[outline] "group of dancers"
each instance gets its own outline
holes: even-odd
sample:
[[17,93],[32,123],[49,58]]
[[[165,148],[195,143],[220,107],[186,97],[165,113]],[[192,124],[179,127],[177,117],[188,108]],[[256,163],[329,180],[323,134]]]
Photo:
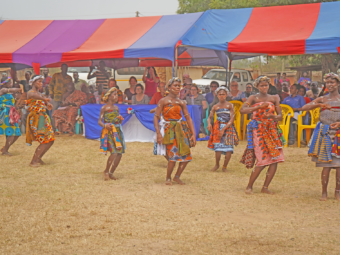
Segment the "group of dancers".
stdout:
[[[252,114],[253,118],[247,126],[247,146],[240,161],[248,168],[253,168],[245,193],[253,195],[253,185],[263,169],[268,165],[268,169],[261,192],[268,194],[275,194],[268,188],[276,172],[278,163],[284,162],[283,147],[286,142],[278,123],[283,118],[278,95],[268,95],[270,79],[265,76],[259,76],[254,83],[254,87],[258,89],[259,93],[250,96],[240,109],[240,114]],[[196,146],[196,136],[193,122],[187,109],[186,103],[178,98],[181,87],[181,80],[175,76],[168,83],[166,87],[167,91],[165,97],[161,99],[154,111],[154,124],[156,132],[154,148],[154,154],[164,156],[168,162],[165,185],[172,185],[174,181],[181,185],[185,184],[180,178],[187,165],[192,159],[190,148]],[[327,201],[327,187],[331,169],[336,168],[336,181],[335,198],[340,201],[340,96],[338,90],[340,79],[337,74],[331,73],[325,75],[324,80],[328,94],[313,101],[302,108],[304,112],[320,107],[320,120],[315,129],[312,137],[308,154],[317,167],[322,167],[322,194],[321,201]],[[223,86],[215,90],[219,101],[212,109],[208,119],[208,129],[211,134],[207,147],[215,152],[215,165],[210,171],[215,171],[219,170],[221,155],[225,155],[222,171],[226,172],[235,146],[240,142],[234,124],[234,118],[235,114],[233,106],[227,99],[228,90]],[[29,166],[38,167],[45,163],[41,159],[53,144],[54,140],[54,135],[50,120],[46,110],[52,107],[48,99],[38,92],[42,86],[43,76],[36,75],[31,79],[32,88],[27,94],[27,106],[29,113],[27,121],[26,142],[30,146],[34,140],[40,142]],[[105,95],[103,99],[104,105],[101,109],[98,123],[102,128],[101,137],[100,152],[105,154],[110,153],[103,175],[105,180],[117,180],[113,174],[117,168],[126,149],[122,126],[123,118],[119,113],[119,108],[115,105],[118,101],[117,89],[113,87]],[[3,87],[0,91],[0,134],[6,135],[6,144],[1,150],[2,155],[11,155],[8,150],[21,134],[18,125],[17,113],[14,106],[15,102],[12,94],[19,93],[20,89],[12,88],[12,81],[10,78],[2,83]],[[179,164],[174,178],[171,177],[177,161]]]

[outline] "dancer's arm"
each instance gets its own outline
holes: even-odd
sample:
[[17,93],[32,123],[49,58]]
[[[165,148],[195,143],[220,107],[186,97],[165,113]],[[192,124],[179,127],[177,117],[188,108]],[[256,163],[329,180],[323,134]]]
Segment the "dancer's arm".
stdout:
[[189,139],[192,141],[193,145],[194,148],[196,144],[196,137],[194,125],[190,115],[188,111],[186,103],[183,100],[182,102],[182,108],[183,114],[186,119],[190,129],[192,133],[192,137]]
[[267,108],[269,105],[268,103],[264,103],[255,107],[251,107],[251,105],[255,103],[255,96],[253,95],[252,94],[242,106],[240,110],[240,113],[243,114],[248,114],[253,113],[253,112],[263,108]]
[[155,129],[157,136],[157,143],[162,145],[163,137],[160,132],[159,123],[160,118],[162,110],[164,106],[164,98],[162,99],[161,99],[157,105],[153,120]]
[[42,96],[39,92],[34,92],[33,90],[29,90],[31,91],[28,91],[27,95],[27,99],[32,99],[41,100],[45,102],[47,105],[48,103],[50,100],[51,99]]
[[5,95],[3,94],[12,93],[21,92],[21,88],[4,88],[0,89],[0,96]]
[[307,111],[312,110],[319,107],[322,108],[327,109],[331,109],[331,106],[328,104],[324,104],[323,101],[323,97],[320,97],[316,99],[309,103],[305,105],[301,108],[301,111]]
[[216,110],[216,105],[214,105],[211,110],[209,116],[207,120],[207,127],[208,131],[212,132],[212,129],[211,118],[213,118],[215,114]]

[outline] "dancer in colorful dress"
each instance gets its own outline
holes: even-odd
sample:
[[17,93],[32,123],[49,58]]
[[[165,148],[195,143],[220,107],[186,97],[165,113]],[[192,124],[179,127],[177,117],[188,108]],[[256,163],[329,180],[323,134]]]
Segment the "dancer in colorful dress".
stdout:
[[39,75],[35,75],[30,82],[32,84],[32,88],[27,94],[27,100],[26,104],[29,113],[27,118],[26,135],[26,145],[31,146],[33,141],[37,141],[41,144],[37,148],[30,164],[31,167],[38,167],[45,164],[42,160],[42,158],[45,154],[51,147],[55,140],[50,118],[45,109],[52,110],[53,105],[49,103],[50,98],[46,98],[39,92],[43,85],[44,76]]
[[[211,133],[210,138],[208,144],[208,148],[215,151],[215,156],[216,162],[215,166],[210,171],[217,171],[219,168],[220,160],[222,153],[225,157],[224,163],[222,169],[223,172],[227,172],[227,167],[230,160],[234,145],[238,145],[239,141],[238,135],[236,130],[234,126],[234,109],[233,104],[229,103],[226,99],[228,94],[227,88],[222,86],[215,91],[219,101],[220,102],[213,106],[207,121],[208,125],[208,129]],[[212,127],[211,120],[215,115],[216,112],[217,118]]]
[[105,104],[101,109],[100,115],[98,123],[103,128],[101,134],[101,141],[100,152],[106,155],[109,151],[111,154],[108,159],[106,168],[103,173],[104,177],[104,180],[117,180],[117,178],[113,176],[114,171],[115,171],[119,164],[123,154],[126,149],[124,137],[121,125],[124,118],[119,114],[119,108],[113,104],[118,103],[118,96],[116,87],[112,87],[105,95],[102,100]]
[[[196,143],[196,136],[193,122],[189,114],[185,101],[179,99],[178,97],[181,86],[181,80],[175,76],[168,82],[167,89],[169,93],[166,97],[162,98],[158,103],[154,117],[154,124],[157,135],[157,141],[160,146],[162,144],[166,146],[166,155],[169,159],[167,168],[166,185],[172,185],[172,180],[171,175],[177,161],[179,163],[178,169],[173,180],[182,185],[186,184],[179,179],[187,164],[192,160],[190,149],[190,147],[194,147]],[[161,113],[165,121],[164,130],[164,134],[163,136],[159,124]],[[187,121],[182,120],[184,116]],[[183,117],[181,112],[181,111],[183,111]]]
[[20,118],[19,114],[15,108],[15,101],[11,93],[16,93],[21,92],[21,88],[12,88],[13,84],[12,80],[10,77],[1,83],[2,89],[0,89],[0,135],[6,135],[6,142],[4,147],[0,150],[2,155],[13,156],[8,151],[11,145],[13,145],[21,135],[21,132],[18,124]]
[[247,126],[247,132],[248,144],[244,154],[240,162],[246,165],[247,168],[252,168],[257,160],[256,166],[252,172],[250,178],[248,185],[245,191],[248,194],[253,194],[253,185],[261,172],[266,166],[269,166],[264,184],[261,191],[262,193],[273,194],[268,188],[277,170],[277,164],[284,161],[284,158],[282,148],[286,142],[278,125],[278,121],[282,121],[282,113],[280,105],[280,98],[276,95],[271,95],[267,94],[269,87],[270,79],[265,76],[259,76],[254,83],[254,87],[258,89],[259,93],[255,95],[251,95],[243,105],[240,110],[240,114],[248,114],[253,113],[253,119]]
[[330,171],[334,168],[336,171],[336,179],[335,198],[340,202],[340,126],[340,96],[337,88],[340,86],[340,79],[338,75],[333,73],[329,73],[324,76],[325,85],[329,93],[328,95],[318,98],[302,107],[302,111],[308,111],[319,107],[320,109],[319,121],[314,131],[311,145],[308,152],[308,156],[312,157],[312,161],[316,163],[316,167],[321,167],[323,168],[321,176],[322,188],[322,194],[320,201],[327,201],[327,188],[329,180]]

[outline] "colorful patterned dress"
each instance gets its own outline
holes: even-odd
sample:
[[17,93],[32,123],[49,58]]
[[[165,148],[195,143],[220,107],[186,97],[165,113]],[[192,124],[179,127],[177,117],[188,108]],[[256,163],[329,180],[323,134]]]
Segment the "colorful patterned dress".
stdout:
[[12,95],[8,93],[3,95],[0,98],[0,135],[13,136],[21,136],[21,132],[17,122],[13,124],[15,125],[11,125],[10,120],[10,116],[9,118],[11,108],[15,106],[15,101]]
[[224,155],[228,152],[232,152],[233,154],[233,147],[238,145],[239,141],[238,135],[233,123],[229,128],[225,130],[223,135],[221,139],[218,139],[219,132],[225,127],[230,120],[230,109],[225,108],[221,108],[216,111],[217,119],[214,123],[211,135],[208,144],[208,148],[213,150],[216,152],[220,152]]
[[311,140],[311,145],[307,154],[312,157],[312,161],[316,163],[316,167],[332,167],[330,168],[340,167],[340,130],[336,130],[330,129],[330,125],[336,122],[340,122],[340,102],[334,101],[328,101],[327,103],[333,108],[330,110],[320,110],[319,121],[314,131],[313,136]]
[[166,147],[166,153],[169,157],[169,161],[188,162],[192,160],[190,149],[192,146],[190,139],[192,135],[191,131],[186,121],[183,121],[181,112],[182,108],[179,104],[169,104],[164,106],[162,111],[163,117],[165,121],[164,132],[163,143]]
[[26,145],[31,146],[33,141],[37,141],[41,144],[45,144],[55,140],[54,134],[49,115],[46,112],[46,106],[44,101],[40,100],[33,99],[29,99],[26,103],[29,113],[27,118],[26,135]]
[[123,118],[120,114],[119,116],[119,110],[110,110],[104,113],[104,124],[111,124],[111,126],[112,130],[110,131],[104,127],[102,130],[101,135],[101,141],[100,152],[106,155],[108,151],[112,154],[117,153],[121,153],[119,154],[125,153],[126,148],[125,143],[125,141],[121,125]]
[[[268,108],[256,110],[253,114],[253,119],[247,126],[247,134],[248,144],[245,152],[240,162],[244,164],[249,168],[253,167],[255,163],[255,158],[257,162],[255,166],[266,166],[275,163],[284,162],[284,157],[282,148],[286,143],[286,141],[279,126],[277,122],[271,119],[267,119],[263,118],[265,111],[271,114],[275,114],[275,106],[272,102],[268,102],[269,104]],[[264,104],[261,102],[253,105],[252,107],[254,107]]]

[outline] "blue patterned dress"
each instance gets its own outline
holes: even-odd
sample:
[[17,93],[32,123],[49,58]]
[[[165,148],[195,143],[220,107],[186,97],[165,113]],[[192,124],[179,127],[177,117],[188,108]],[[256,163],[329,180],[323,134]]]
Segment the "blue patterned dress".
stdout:
[[13,136],[21,136],[21,132],[17,122],[13,125],[12,126],[9,122],[9,117],[10,107],[14,107],[15,101],[12,95],[8,93],[1,96],[0,97],[0,135]]

